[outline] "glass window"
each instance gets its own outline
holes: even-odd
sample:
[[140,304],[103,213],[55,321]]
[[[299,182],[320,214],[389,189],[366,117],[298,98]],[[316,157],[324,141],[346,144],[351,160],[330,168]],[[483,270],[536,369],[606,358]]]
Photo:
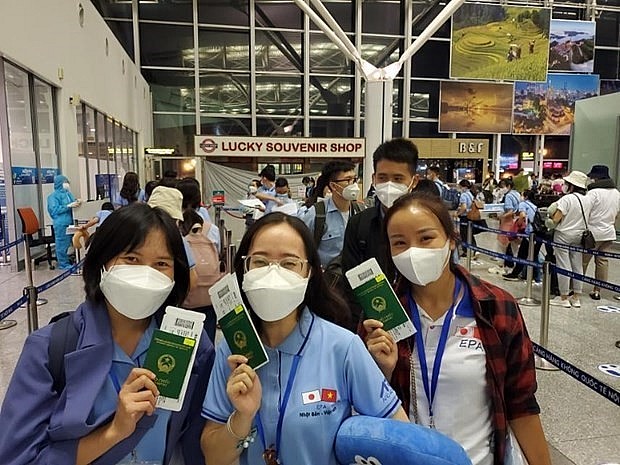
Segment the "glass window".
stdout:
[[599,74],[601,79],[616,79],[620,78],[620,50],[606,50],[596,49],[595,53],[594,74]]
[[[425,11],[429,4],[428,2],[412,2],[414,19],[414,23],[412,31],[413,35],[416,36],[422,33],[422,32],[431,22],[444,7],[441,3],[437,2],[433,4],[429,11]],[[449,18],[438,30],[433,36],[436,37],[442,37],[447,38],[451,37],[451,21]]]
[[438,133],[438,122],[411,122],[410,125],[410,137],[439,137],[444,138],[448,137],[448,133]]
[[99,12],[103,18],[132,18],[132,8],[131,1],[107,0],[92,0],[92,2]]
[[161,24],[153,24],[140,22],[141,61],[142,66],[161,66],[193,68],[194,64],[194,51],[193,30],[192,26]]
[[310,137],[353,137],[353,120],[337,120],[319,119],[311,118],[310,123]]
[[249,10],[248,6],[249,2],[223,2],[212,0],[198,0],[198,19],[199,23],[205,23],[240,26],[249,26]]
[[376,2],[363,2],[362,18],[363,24],[363,33],[390,34],[401,34],[401,7],[399,2],[386,2],[378,1]]
[[194,115],[162,114],[154,114],[154,139],[155,147],[171,148],[175,148],[175,155],[186,155],[194,153],[194,136],[196,129],[196,120]]
[[[38,175],[33,134],[31,106],[31,96],[29,90],[29,79],[27,73],[5,61],[5,80],[10,147],[11,155],[14,204],[15,208],[26,206],[32,207],[39,219],[43,221],[39,202],[38,181]],[[15,226],[21,231],[20,226]]]
[[353,78],[334,76],[329,77],[321,76],[312,76],[310,80],[310,114],[314,116],[318,115],[337,116],[352,116],[352,107],[353,95],[351,91],[353,84]]
[[[354,29],[354,9],[355,2],[331,2],[323,1],[323,4],[342,29],[346,32],[352,32]],[[319,30],[318,26],[311,21],[310,26],[312,30]],[[386,13],[381,12],[380,18]]]
[[278,71],[299,72],[303,70],[302,55],[302,48],[301,33],[296,33],[273,31],[256,31],[256,48],[255,52],[256,62],[256,69],[259,71]]
[[288,3],[281,2],[257,1],[255,3],[256,25],[266,27],[271,26],[279,28],[296,29],[302,29],[303,25],[303,18],[304,14],[298,6],[292,2]]
[[201,134],[226,135],[234,136],[232,135],[246,136],[251,135],[251,119],[242,117],[228,118],[218,118],[203,116],[201,116]]
[[[607,11],[602,11],[596,21],[597,24],[596,29],[596,45],[609,46],[620,46],[620,14],[618,13]],[[594,60],[598,60],[597,56]]]
[[401,39],[395,38],[378,37],[370,36],[364,36],[362,40],[361,53],[363,59],[378,67],[383,67],[390,63],[398,61],[401,51],[400,52]]
[[410,113],[411,117],[417,117],[438,118],[439,110],[439,95],[440,81],[416,80],[412,80],[410,89],[411,93],[411,104]]
[[116,173],[124,177],[125,172],[123,166],[122,154],[123,148],[123,138],[122,127],[119,122],[115,121],[114,128],[114,148],[116,168]]
[[134,54],[133,31],[133,25],[131,21],[123,21],[107,20],[106,23],[110,29],[114,34],[121,44],[126,52],[133,61],[135,58]]
[[281,115],[290,114],[297,114],[301,108],[301,97],[302,81],[301,77],[283,76],[257,76],[256,81],[256,88],[255,92],[256,96],[257,114],[277,114]]
[[450,42],[429,40],[422,47],[412,58],[412,75],[420,77],[448,78],[449,74],[450,46]]
[[193,72],[176,70],[160,70],[144,69],[143,74],[151,85],[154,111],[195,112],[195,89]]
[[98,158],[98,173],[106,174],[109,173],[108,162],[108,158],[107,156],[108,150],[106,134],[106,118],[102,113],[96,112],[96,130],[95,134],[96,140],[96,154]]
[[[40,171],[39,176],[42,192],[42,198],[46,199],[49,194],[54,190],[54,177],[58,172],[58,159],[56,137],[56,127],[54,103],[54,93],[51,86],[35,78],[34,81],[34,94],[33,98],[36,110]],[[41,219],[44,227],[47,223],[47,217]]]
[[310,33],[310,71],[314,73],[333,74],[348,74],[352,72],[351,65],[346,57],[334,43],[322,33]]
[[250,79],[249,75],[228,73],[210,73],[201,77],[200,86],[200,111],[203,113],[223,113],[236,115],[239,114],[250,114],[251,110],[250,99]]
[[114,154],[114,121],[110,118],[106,118],[106,153],[105,155],[108,162],[108,174],[114,174],[117,172],[116,170]]
[[142,20],[157,20],[164,21],[187,22],[192,22],[193,18],[192,1],[173,1],[169,2],[155,1],[139,1],[139,18]]
[[249,33],[245,31],[236,31],[220,30],[212,28],[199,28],[199,64],[200,68],[207,68],[249,71]]

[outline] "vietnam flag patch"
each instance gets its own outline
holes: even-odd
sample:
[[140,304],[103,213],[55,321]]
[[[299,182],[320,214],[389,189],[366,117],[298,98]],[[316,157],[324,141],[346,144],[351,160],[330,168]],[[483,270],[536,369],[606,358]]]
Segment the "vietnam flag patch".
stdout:
[[336,402],[337,400],[337,391],[332,389],[322,389],[321,392],[321,401],[328,402]]

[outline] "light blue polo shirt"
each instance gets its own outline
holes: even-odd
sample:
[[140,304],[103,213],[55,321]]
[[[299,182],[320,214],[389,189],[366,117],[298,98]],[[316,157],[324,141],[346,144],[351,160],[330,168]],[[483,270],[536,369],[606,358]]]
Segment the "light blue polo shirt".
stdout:
[[518,211],[520,200],[520,195],[516,190],[511,190],[505,195],[504,202],[504,211],[506,212],[511,211],[516,214]]
[[527,219],[527,224],[525,230],[525,234],[529,234],[533,231],[532,226],[537,208],[532,202],[528,201],[524,201],[519,203],[518,210],[520,212],[525,212]]
[[[120,193],[118,193],[115,198],[113,203],[116,208],[127,206],[129,205],[129,201],[123,197],[120,196]],[[145,202],[145,193],[144,189],[140,189],[138,193],[137,202]]]
[[473,195],[470,190],[465,190],[465,191],[461,193],[459,201],[460,204],[465,204],[466,208],[466,210],[460,215],[462,216],[466,216],[467,214],[471,209],[474,199]]
[[209,231],[203,231],[208,239],[212,241],[215,245],[217,249],[218,253],[221,253],[221,246],[220,233],[219,229],[216,225],[212,223],[210,216],[206,208],[200,207],[196,212],[202,217],[204,222],[210,224]]
[[[299,323],[283,343],[273,349],[266,347],[270,362],[256,371],[262,386],[262,400],[260,413],[265,432],[267,446],[275,443],[280,399],[284,395],[293,359],[302,345],[314,318],[307,344],[302,353],[283,421],[280,457],[282,465],[312,464],[337,465],[334,449],[335,436],[341,423],[352,414],[352,407],[360,414],[377,417],[388,418],[394,415],[401,403],[358,336],[314,315],[306,308],[302,313]],[[226,359],[231,353],[227,343],[223,340],[217,347],[216,358],[202,409],[202,416],[211,421],[224,424],[234,409],[226,393],[226,384],[231,372]],[[240,456],[240,465],[264,463],[262,456],[265,446],[258,435],[255,440]]]
[[[266,194],[271,196],[276,197],[276,194],[275,183],[274,186],[270,188],[266,187],[262,185],[258,188],[257,193]],[[267,201],[262,201],[265,206],[265,214],[270,213],[275,205],[276,207],[276,202],[274,201],[269,200]]]
[[[322,237],[318,250],[322,266],[326,267],[332,259],[339,255],[342,251],[343,247],[346,224],[342,214],[336,206],[331,197],[324,201],[326,204],[326,212],[325,231]],[[313,235],[316,215],[316,208],[312,205],[301,218],[310,230]]]
[[[142,336],[131,358],[115,342],[111,369],[106,381],[99,392],[89,415],[89,422],[98,417],[108,414],[113,414],[116,409],[118,401],[118,392],[114,380],[118,382],[118,388],[123,385],[132,369],[143,366],[146,358],[146,354],[154,332],[157,327],[154,317],[152,318],[149,326]],[[154,413],[157,417],[152,427],[145,434],[132,453],[125,457],[119,464],[131,463],[131,460],[157,462],[163,463],[166,445],[167,427],[171,412],[167,410],[156,409]]]
[[112,211],[106,210],[100,210],[95,215],[98,219],[97,227],[101,226],[106,219],[112,214]]

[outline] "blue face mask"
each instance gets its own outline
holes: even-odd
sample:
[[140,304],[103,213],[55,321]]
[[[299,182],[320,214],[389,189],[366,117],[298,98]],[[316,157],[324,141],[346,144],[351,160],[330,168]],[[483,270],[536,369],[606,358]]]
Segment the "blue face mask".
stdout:
[[288,198],[288,194],[282,194],[276,193],[276,198]]

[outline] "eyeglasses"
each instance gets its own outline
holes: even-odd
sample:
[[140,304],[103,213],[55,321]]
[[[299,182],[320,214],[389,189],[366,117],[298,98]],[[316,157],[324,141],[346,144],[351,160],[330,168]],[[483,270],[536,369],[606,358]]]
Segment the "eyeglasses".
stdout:
[[340,179],[336,179],[331,182],[335,182],[338,183],[341,182],[347,182],[349,185],[357,182],[358,178],[358,176],[353,176],[355,177],[351,177]]
[[267,267],[273,264],[278,265],[283,268],[301,275],[303,274],[304,265],[309,262],[296,257],[286,257],[279,260],[273,260],[261,255],[248,255],[242,257],[244,261],[244,269],[247,273],[249,270]]

